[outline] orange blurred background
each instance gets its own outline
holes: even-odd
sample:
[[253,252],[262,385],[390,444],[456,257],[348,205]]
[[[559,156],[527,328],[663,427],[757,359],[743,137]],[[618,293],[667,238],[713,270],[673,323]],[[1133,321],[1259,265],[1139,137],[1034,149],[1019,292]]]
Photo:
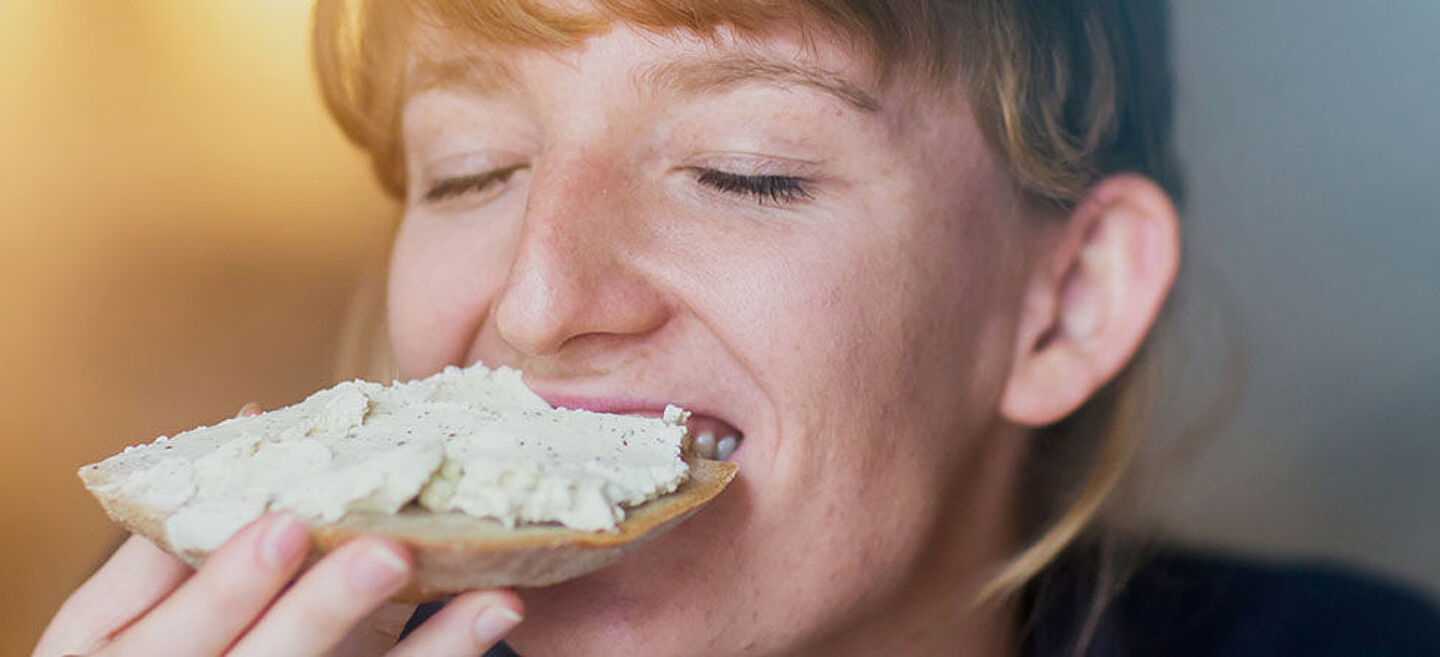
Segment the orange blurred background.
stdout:
[[0,524],[5,534],[0,566],[0,654],[27,654],[47,619],[121,534],[80,486],[74,470],[130,444],[223,418],[251,399],[269,407],[297,400],[336,378],[336,339],[358,276],[377,263],[397,208],[377,191],[363,159],[324,116],[307,62],[308,1],[291,0],[0,1],[0,203],[5,213],[0,242],[1,277],[0,368],[6,378],[0,410]]

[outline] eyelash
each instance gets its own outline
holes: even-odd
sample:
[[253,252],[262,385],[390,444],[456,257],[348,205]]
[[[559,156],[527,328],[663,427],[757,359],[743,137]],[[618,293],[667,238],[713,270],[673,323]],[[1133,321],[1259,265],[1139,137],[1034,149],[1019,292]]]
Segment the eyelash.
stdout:
[[[778,205],[789,204],[814,198],[810,189],[811,181],[802,177],[771,175],[744,175],[712,169],[696,169],[699,183],[725,193],[752,198],[760,204],[772,203]],[[436,203],[456,196],[483,191],[496,184],[503,184],[516,172],[523,169],[526,165],[516,165],[484,173],[441,179],[436,182],[424,193],[423,200],[427,203]]]
[[434,203],[465,194],[483,191],[495,184],[503,184],[514,174],[525,167],[525,165],[515,165],[483,173],[442,179],[435,182],[423,196],[424,203]]
[[697,182],[726,193],[753,198],[760,204],[773,203],[779,205],[812,199],[813,195],[810,190],[811,181],[801,177],[770,175],[745,175],[711,169],[697,169]]

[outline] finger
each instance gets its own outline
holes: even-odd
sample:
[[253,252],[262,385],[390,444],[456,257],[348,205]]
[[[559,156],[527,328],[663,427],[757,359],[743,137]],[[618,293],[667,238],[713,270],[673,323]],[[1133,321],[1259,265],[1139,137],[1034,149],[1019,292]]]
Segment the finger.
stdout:
[[345,544],[314,566],[287,591],[233,649],[231,657],[278,657],[286,655],[312,655],[327,652],[344,638],[355,625],[402,588],[409,579],[411,568],[408,552],[393,541],[372,537],[362,537]]
[[358,624],[339,642],[331,650],[331,654],[338,656],[365,655],[379,655],[384,653],[396,644],[411,616],[415,613],[416,605],[412,604],[390,602],[382,605]]
[[408,636],[389,653],[387,657],[452,656],[480,656],[503,639],[523,619],[523,603],[514,592],[502,590],[469,592],[453,600]]
[[66,600],[36,647],[36,654],[88,653],[98,649],[115,633],[130,624],[181,584],[193,571],[188,565],[156,547],[144,537],[136,535],[126,540],[102,567]]
[[257,415],[262,413],[262,409],[258,403],[254,402],[249,402],[242,406],[236,416],[237,418]]
[[308,530],[302,522],[286,514],[271,514],[247,525],[211,556],[195,575],[129,629],[118,636],[110,646],[120,654],[175,655],[217,654],[232,642],[270,602],[301,565],[309,546]]

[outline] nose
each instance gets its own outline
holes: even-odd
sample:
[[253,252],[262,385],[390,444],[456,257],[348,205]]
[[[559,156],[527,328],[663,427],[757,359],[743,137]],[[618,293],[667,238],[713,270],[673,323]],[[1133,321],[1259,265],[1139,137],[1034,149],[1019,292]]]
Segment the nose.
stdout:
[[641,336],[658,328],[669,316],[664,297],[638,264],[644,229],[634,202],[627,197],[625,179],[617,164],[595,154],[576,152],[562,155],[552,153],[534,166],[526,203],[524,222],[509,273],[496,301],[493,315],[498,334],[510,347],[527,356],[552,356],[573,342],[587,336]]

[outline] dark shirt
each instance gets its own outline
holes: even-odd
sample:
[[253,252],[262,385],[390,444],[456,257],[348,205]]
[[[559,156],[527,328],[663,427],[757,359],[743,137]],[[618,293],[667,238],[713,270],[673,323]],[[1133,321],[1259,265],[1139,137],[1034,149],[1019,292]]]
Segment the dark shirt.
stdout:
[[[1164,656],[1168,657],[1353,656],[1440,656],[1440,619],[1432,602],[1409,590],[1328,564],[1270,564],[1183,552],[1163,552],[1146,559],[1104,610],[1082,655],[1092,657]],[[1065,560],[1040,578],[1026,594],[1031,608],[1024,654],[1028,657],[1074,657],[1077,638],[1083,631],[1094,594],[1094,570]]]
[[[1083,651],[1075,652],[1093,605],[1095,576],[1094,559],[1069,557],[1049,569],[1025,592],[1024,657],[1259,657],[1440,656],[1440,616],[1431,602],[1414,592],[1330,565],[1267,564],[1184,552],[1163,552],[1149,557],[1129,576],[1095,623]],[[422,606],[411,620],[406,632],[440,608],[438,604]],[[486,657],[512,657],[516,654],[503,644],[488,652]]]

